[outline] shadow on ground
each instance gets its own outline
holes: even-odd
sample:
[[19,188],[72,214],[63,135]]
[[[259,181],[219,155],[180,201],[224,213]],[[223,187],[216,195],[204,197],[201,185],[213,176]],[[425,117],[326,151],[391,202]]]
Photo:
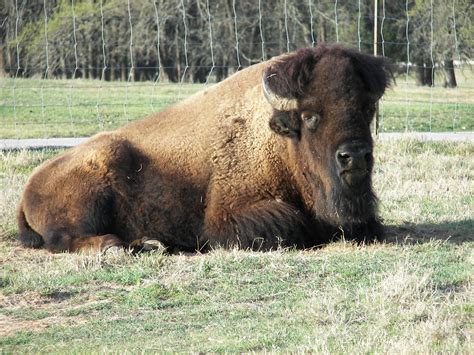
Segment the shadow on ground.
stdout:
[[432,223],[421,224],[413,223],[406,223],[402,225],[386,225],[386,232],[385,241],[389,243],[407,244],[411,244],[429,241],[432,240],[442,240],[456,244],[460,244],[466,242],[474,242],[474,220],[472,219],[463,220],[454,222]]

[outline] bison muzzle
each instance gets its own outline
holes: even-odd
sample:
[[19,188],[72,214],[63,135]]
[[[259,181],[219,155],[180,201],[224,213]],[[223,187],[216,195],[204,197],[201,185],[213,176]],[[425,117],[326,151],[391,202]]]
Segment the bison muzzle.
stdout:
[[373,144],[370,128],[375,106],[389,84],[390,76],[385,60],[339,46],[320,46],[285,54],[238,72],[224,81],[146,119],[133,122],[113,132],[100,133],[84,143],[37,167],[26,185],[18,210],[19,239],[25,246],[46,248],[53,251],[103,250],[113,246],[128,247],[150,239],[180,250],[206,250],[218,247],[234,247],[267,250],[282,246],[313,247],[343,235],[346,239],[371,240],[381,237],[382,229],[377,213],[377,200],[372,188]]

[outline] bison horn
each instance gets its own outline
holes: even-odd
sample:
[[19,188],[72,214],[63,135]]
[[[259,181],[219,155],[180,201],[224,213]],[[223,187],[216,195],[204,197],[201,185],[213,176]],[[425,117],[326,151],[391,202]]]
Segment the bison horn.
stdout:
[[267,100],[271,105],[274,109],[281,111],[292,111],[297,110],[298,103],[296,98],[287,98],[280,96],[273,92],[271,90],[268,85],[268,78],[272,76],[264,75],[262,79],[262,87],[264,95]]

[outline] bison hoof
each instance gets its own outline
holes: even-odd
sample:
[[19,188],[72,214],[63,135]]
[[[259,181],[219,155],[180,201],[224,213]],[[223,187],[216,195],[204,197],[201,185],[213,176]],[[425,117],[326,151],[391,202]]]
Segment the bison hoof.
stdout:
[[120,254],[124,252],[125,251],[123,247],[119,246],[110,246],[104,250],[103,251],[104,254],[108,256],[115,256]]
[[166,249],[164,245],[159,241],[154,239],[141,239],[135,241],[130,244],[130,246],[132,253],[150,252],[153,251],[164,250]]
[[159,249],[164,250],[165,248],[165,247],[160,241],[156,240],[146,240],[145,242],[144,240],[142,247],[144,251],[158,250]]

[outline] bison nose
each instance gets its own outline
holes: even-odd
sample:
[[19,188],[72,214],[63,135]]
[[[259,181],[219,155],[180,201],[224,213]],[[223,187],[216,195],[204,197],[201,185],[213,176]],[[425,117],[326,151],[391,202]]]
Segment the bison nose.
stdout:
[[371,158],[371,150],[367,149],[362,150],[352,151],[347,150],[337,151],[336,158],[340,168],[343,169],[349,169],[367,166]]
[[340,173],[351,173],[361,175],[367,175],[370,166],[372,161],[372,149],[370,145],[366,143],[358,142],[352,142],[348,143],[342,144],[336,152],[336,160],[338,168]]

